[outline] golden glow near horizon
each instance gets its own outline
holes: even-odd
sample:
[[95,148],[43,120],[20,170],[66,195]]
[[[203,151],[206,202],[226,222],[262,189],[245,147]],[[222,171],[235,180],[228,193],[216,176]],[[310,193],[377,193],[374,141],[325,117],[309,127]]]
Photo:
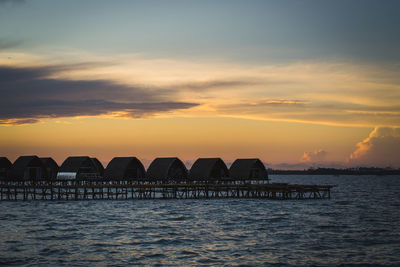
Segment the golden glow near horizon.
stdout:
[[352,153],[360,136],[367,136],[372,129],[345,127],[339,127],[281,122],[268,122],[255,120],[228,118],[175,118],[138,119],[134,120],[96,118],[55,120],[47,120],[41,123],[20,126],[4,127],[1,132],[0,145],[4,151],[13,159],[22,154],[38,154],[42,156],[50,155],[60,163],[69,155],[89,155],[98,157],[105,163],[115,156],[137,156],[147,164],[156,156],[178,156],[184,160],[194,161],[198,157],[221,157],[228,162],[241,157],[259,157],[266,163],[276,164],[284,162],[295,163],[300,160],[304,151],[313,150],[322,148],[330,152],[329,159],[338,162]]

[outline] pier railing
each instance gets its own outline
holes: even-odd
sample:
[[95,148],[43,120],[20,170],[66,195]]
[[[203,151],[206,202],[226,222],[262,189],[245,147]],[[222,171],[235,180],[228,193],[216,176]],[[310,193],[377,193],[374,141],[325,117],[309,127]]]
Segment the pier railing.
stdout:
[[189,199],[212,198],[242,198],[287,199],[330,199],[331,196],[330,191],[333,186],[329,185],[304,185],[281,183],[265,183],[258,181],[231,180],[221,181],[178,181],[174,182],[168,181],[106,180],[99,181],[89,180],[60,180],[12,181],[0,181],[0,200],[4,201],[31,200],[105,200],[152,199]]

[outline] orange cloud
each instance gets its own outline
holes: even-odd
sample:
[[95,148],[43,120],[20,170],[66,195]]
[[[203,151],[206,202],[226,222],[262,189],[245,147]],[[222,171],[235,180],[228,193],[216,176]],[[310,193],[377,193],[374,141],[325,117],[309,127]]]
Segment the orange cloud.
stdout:
[[348,162],[353,165],[363,165],[384,167],[388,166],[395,167],[400,167],[400,128],[382,127],[376,127],[370,134],[367,138],[357,144],[357,148],[349,157]]
[[300,162],[320,162],[325,160],[327,153],[327,152],[321,149],[320,150],[316,150],[312,152],[304,152],[303,155],[300,160],[302,161]]

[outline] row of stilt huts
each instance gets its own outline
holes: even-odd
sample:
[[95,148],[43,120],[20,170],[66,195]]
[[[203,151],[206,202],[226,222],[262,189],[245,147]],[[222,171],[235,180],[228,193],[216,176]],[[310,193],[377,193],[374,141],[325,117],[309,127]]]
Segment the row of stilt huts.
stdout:
[[52,158],[48,157],[41,158],[37,156],[20,156],[13,164],[5,157],[0,157],[0,180],[17,181],[52,180],[120,180],[179,182],[186,181],[246,181],[259,181],[268,182],[268,175],[264,165],[259,159],[236,159],[228,170],[227,166],[221,158],[200,158],[195,161],[189,171],[178,157],[155,158],[146,171],[143,165],[137,157],[116,157],[111,160],[105,168],[98,159],[87,156],[75,156],[69,157],[59,166]]

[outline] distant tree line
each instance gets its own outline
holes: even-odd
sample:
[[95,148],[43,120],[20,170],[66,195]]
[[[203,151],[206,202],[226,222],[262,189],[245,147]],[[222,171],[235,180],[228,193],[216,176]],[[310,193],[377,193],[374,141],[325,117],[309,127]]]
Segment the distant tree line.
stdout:
[[303,170],[275,170],[270,168],[267,170],[269,174],[275,174],[298,175],[378,175],[382,176],[387,175],[400,175],[400,169],[387,168],[367,167],[358,167],[356,168],[347,168],[343,169],[329,168],[311,168]]

